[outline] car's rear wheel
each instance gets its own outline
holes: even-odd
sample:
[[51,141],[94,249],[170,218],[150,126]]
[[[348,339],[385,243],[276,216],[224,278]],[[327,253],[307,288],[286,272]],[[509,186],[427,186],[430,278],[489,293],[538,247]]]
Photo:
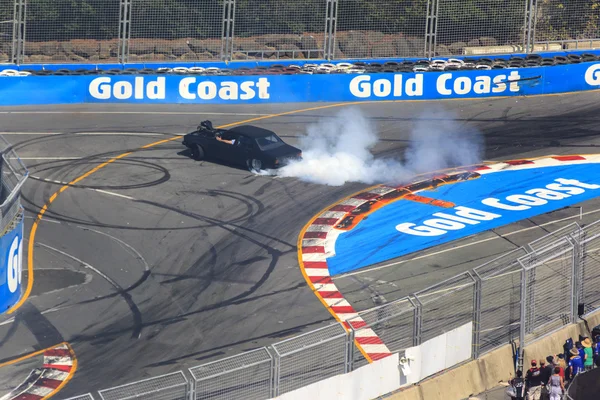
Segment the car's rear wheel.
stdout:
[[199,145],[192,145],[190,148],[191,152],[191,155],[193,159],[198,161],[203,160],[205,156],[204,149]]
[[247,164],[250,171],[253,172],[259,172],[262,168],[262,164],[261,160],[255,159],[250,159],[252,160],[248,160]]

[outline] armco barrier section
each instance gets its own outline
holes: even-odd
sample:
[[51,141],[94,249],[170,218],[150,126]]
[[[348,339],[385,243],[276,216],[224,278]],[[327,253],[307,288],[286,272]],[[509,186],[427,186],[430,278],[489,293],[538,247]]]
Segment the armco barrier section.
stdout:
[[[468,272],[463,273],[412,295],[360,313],[361,323],[336,323],[262,348],[191,368],[192,384],[188,386],[183,373],[171,375],[177,378],[177,384],[163,376],[99,392],[104,400],[123,400],[138,397],[170,400],[179,399],[188,387],[190,398],[200,400],[268,399],[280,396],[284,399],[315,398],[312,390],[327,391],[325,383],[339,384],[367,364],[361,357],[356,342],[373,337],[371,330],[376,332],[385,345],[399,361],[390,370],[397,375],[397,385],[391,391],[426,378],[432,374],[470,359],[479,360],[464,370],[462,366],[450,371],[449,376],[441,379],[454,379],[457,371],[476,374],[481,370],[490,373],[507,370],[506,363],[514,365],[508,343],[516,343],[535,350],[525,353],[526,359],[548,354],[548,344],[545,337],[554,332],[572,331],[577,328],[579,301],[585,301],[586,319],[600,322],[597,279],[600,274],[599,246],[600,220],[583,227],[575,223],[551,233],[535,242],[545,244],[535,250],[536,244],[511,251]],[[424,382],[419,399],[441,398],[438,386],[435,397],[431,397],[432,384]],[[352,385],[338,387],[335,398],[344,399],[343,390],[351,391]],[[485,390],[490,382],[498,384],[488,379],[487,383],[469,382],[475,388]],[[463,341],[460,352],[443,344],[449,342],[456,344]],[[500,358],[494,356],[495,350],[503,353]],[[369,365],[390,359],[386,357]],[[493,379],[508,377],[494,375]]]
[[233,76],[222,77],[170,76],[48,76],[0,77],[0,105],[71,104],[81,103],[186,104],[257,104],[303,102],[335,102],[391,100],[429,100],[534,95],[600,89],[600,63],[594,62],[560,66],[499,70],[483,70],[450,72],[402,73],[313,75]]

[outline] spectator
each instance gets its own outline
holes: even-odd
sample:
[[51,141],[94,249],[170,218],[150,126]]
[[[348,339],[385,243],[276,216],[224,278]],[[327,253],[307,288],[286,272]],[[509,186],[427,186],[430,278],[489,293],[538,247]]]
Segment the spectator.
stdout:
[[579,355],[579,351],[575,348],[574,348],[572,349],[571,350],[571,357],[569,361],[569,379],[572,381],[578,373],[579,373],[583,370],[584,366],[584,365],[583,361]]
[[585,355],[584,362],[585,371],[588,371],[592,369],[594,364],[594,359],[593,354],[592,343],[590,339],[589,338],[585,338],[582,343]]
[[570,338],[566,340],[563,346],[564,354],[564,358],[566,361],[567,363],[569,360],[571,355],[570,351],[573,347],[573,342],[572,338]]
[[585,353],[582,345],[580,341],[579,341],[577,342],[576,342],[575,346],[578,351],[579,356],[580,356],[582,361],[585,360]]
[[[541,391],[541,397],[540,395],[541,400],[549,400],[549,393],[547,387],[551,376],[553,372],[553,367],[550,365],[546,365],[546,360],[540,358],[540,369]],[[551,359],[553,357],[547,357]]]
[[550,400],[560,400],[565,389],[564,382],[563,378],[559,376],[560,368],[555,366],[553,373],[550,378],[548,386],[549,392]]
[[593,345],[592,348],[593,348],[594,360],[598,356],[600,348],[600,335],[596,335],[594,339]]
[[547,385],[551,376],[553,372],[553,368],[552,364],[548,365],[546,365],[546,361],[542,359],[540,361],[540,368],[541,374],[540,372],[541,380],[543,385]]
[[525,382],[523,378],[523,374],[521,370],[516,371],[516,377],[514,378],[510,381],[510,385],[514,388],[514,392],[515,396],[511,396],[511,400],[524,400],[525,393],[524,392],[525,386]]
[[564,356],[563,354],[559,354],[556,358],[557,358],[557,365],[560,369],[560,376],[564,379],[562,380],[566,380],[566,375],[565,377],[567,366],[567,365],[565,361]]
[[540,400],[541,394],[542,385],[541,374],[541,370],[537,366],[536,360],[531,360],[531,368],[527,371],[526,378],[526,386],[527,400]]

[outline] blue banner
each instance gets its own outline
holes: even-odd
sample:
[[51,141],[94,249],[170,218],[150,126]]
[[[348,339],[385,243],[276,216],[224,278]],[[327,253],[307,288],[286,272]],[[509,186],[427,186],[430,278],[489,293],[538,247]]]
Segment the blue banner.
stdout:
[[238,76],[123,75],[91,76],[46,76],[0,77],[0,105],[70,104],[75,103],[198,104],[258,104],[296,102],[340,102],[390,100],[428,100],[533,95],[600,89],[600,63],[594,62],[556,66],[515,69],[481,70],[446,72],[357,74]]
[[23,265],[23,243],[24,223],[22,218],[14,229],[10,231],[0,238],[0,313],[5,312],[19,300],[21,295],[22,267]]
[[442,208],[436,205],[404,200],[394,202],[376,211],[351,230],[340,234],[335,243],[335,256],[327,259],[330,273],[334,275],[352,271],[483,232],[580,203],[600,196],[600,168],[598,163],[579,164],[501,171],[484,175],[476,179],[460,182],[422,191],[418,195],[452,204],[452,208]]

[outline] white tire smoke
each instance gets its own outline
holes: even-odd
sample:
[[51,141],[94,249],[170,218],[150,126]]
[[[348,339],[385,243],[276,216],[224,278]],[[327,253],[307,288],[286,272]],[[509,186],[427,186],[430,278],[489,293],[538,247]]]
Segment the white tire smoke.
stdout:
[[410,142],[404,154],[404,162],[390,158],[375,158],[370,151],[378,141],[378,137],[374,130],[374,124],[365,117],[358,108],[350,108],[342,111],[333,118],[325,119],[307,127],[307,135],[300,140],[300,147],[303,151],[303,160],[292,163],[276,171],[268,171],[269,174],[285,177],[295,177],[308,182],[334,186],[340,186],[347,182],[378,183],[401,183],[420,173],[433,172],[440,169],[475,164],[481,161],[482,145],[481,135],[476,131],[459,124],[445,111],[428,111],[416,117],[410,138]]

